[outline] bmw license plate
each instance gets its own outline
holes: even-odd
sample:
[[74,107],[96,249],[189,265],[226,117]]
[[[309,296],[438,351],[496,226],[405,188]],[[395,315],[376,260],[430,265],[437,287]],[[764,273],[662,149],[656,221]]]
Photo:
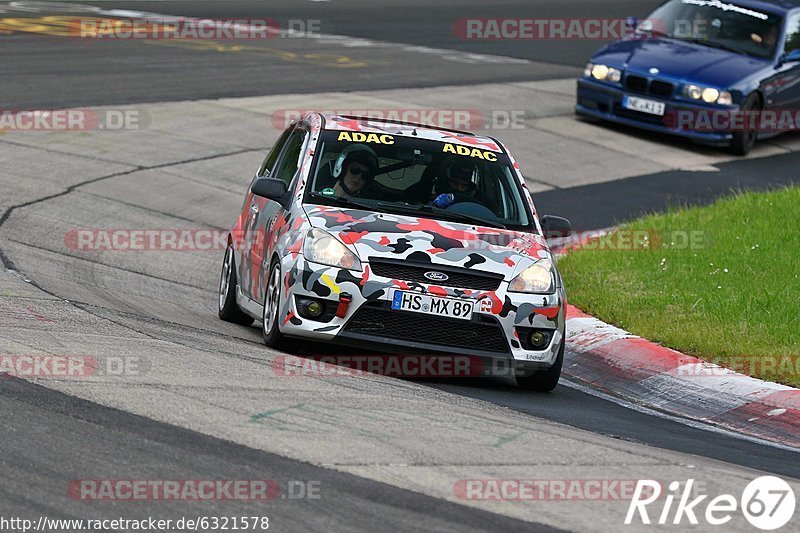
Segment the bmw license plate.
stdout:
[[663,116],[665,113],[665,104],[657,101],[635,97],[629,96],[623,96],[623,106],[627,109],[659,116]]
[[426,314],[467,320],[471,319],[474,306],[474,302],[450,298],[446,298],[413,292],[394,291],[391,308],[395,310],[408,311]]

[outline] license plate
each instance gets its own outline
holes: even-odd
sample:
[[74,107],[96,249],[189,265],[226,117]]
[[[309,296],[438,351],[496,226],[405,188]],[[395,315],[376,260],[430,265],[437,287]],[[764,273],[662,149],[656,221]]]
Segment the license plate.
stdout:
[[665,103],[636,97],[626,96],[623,99],[623,106],[627,109],[655,115],[662,116],[665,114]]
[[450,298],[445,298],[412,292],[398,291],[394,291],[391,308],[395,310],[408,311],[426,314],[467,320],[471,319],[474,306],[474,302]]

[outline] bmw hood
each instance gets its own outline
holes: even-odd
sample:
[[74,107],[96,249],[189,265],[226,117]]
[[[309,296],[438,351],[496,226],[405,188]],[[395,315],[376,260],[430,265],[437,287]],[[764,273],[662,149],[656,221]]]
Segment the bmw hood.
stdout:
[[646,75],[654,68],[658,69],[659,75],[676,80],[726,89],[733,87],[736,83],[762,69],[769,61],[745,55],[692,43],[663,38],[634,39],[615,42],[601,50],[592,58],[592,62],[601,63]]
[[426,263],[434,265],[462,267],[500,274],[507,280],[540,259],[552,258],[544,238],[536,234],[485,227],[455,222],[402,215],[316,205],[305,205],[305,210],[312,226],[327,231],[338,238],[356,252],[363,262],[377,257]]

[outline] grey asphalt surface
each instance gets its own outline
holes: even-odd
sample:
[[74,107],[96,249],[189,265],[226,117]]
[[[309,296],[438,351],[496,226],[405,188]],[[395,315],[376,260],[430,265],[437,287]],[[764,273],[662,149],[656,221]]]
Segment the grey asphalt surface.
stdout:
[[568,218],[576,231],[583,231],[608,228],[644,215],[663,211],[668,208],[690,205],[706,205],[721,197],[740,191],[762,191],[800,184],[800,177],[795,170],[797,166],[797,154],[787,154],[759,160],[738,161],[719,164],[718,170],[705,172],[668,171],[618,180],[611,182],[545,191],[536,195],[537,209],[542,213],[552,213]]
[[[0,84],[0,101],[5,108],[60,107],[277,94],[359,90],[544,79],[577,75],[593,50],[606,41],[465,41],[454,35],[452,25],[461,18],[582,18],[596,11],[596,2],[586,0],[566,2],[526,1],[519,0],[488,4],[475,0],[458,3],[458,9],[445,2],[402,1],[381,4],[378,14],[375,2],[364,0],[327,2],[197,1],[165,1],[159,2],[82,2],[108,9],[125,9],[169,15],[198,17],[272,19],[285,29],[291,20],[318,21],[322,32],[390,43],[404,43],[432,50],[409,52],[397,47],[358,45],[353,39],[340,42],[312,39],[277,38],[264,41],[226,42],[221,43],[248,47],[242,51],[219,50],[213,47],[176,47],[165,41],[119,40],[97,40],[19,32],[0,36],[4,56],[0,71],[4,77],[13,75],[14,83]],[[615,18],[646,14],[658,1],[621,0],[603,8],[603,17]],[[0,17],[30,19],[56,15],[82,17],[86,13],[48,8],[33,11],[0,7]],[[301,57],[307,54],[343,55],[368,64],[361,68],[339,68],[326,64],[310,64]],[[471,62],[469,57],[446,58],[445,49],[529,60],[523,63]]]
[[[389,531],[421,531],[449,530],[470,531],[560,531],[552,528],[454,504],[355,476],[321,468],[84,401],[14,378],[0,378],[0,409],[3,413],[3,480],[0,484],[0,516],[25,518],[36,522],[40,516],[67,519],[172,519],[204,517],[269,517],[272,529],[287,531],[376,531],[377,524]],[[108,502],[77,499],[66,494],[70,482],[83,480],[89,471],[94,479],[174,479],[269,480],[280,485],[280,497],[255,502],[189,501]],[[307,490],[315,491],[311,497],[300,496]],[[63,453],[54,453],[54,441]]]
[[[253,45],[277,48],[299,56],[324,50],[373,63],[364,68],[343,69],[302,63],[255,51],[226,53],[132,42],[89,43],[57,37],[27,34],[0,35],[3,54],[2,75],[13,73],[13,82],[0,84],[0,100],[5,108],[81,106],[240,96],[562,78],[575,73],[598,43],[512,42],[480,43],[460,41],[452,36],[452,20],[469,17],[583,17],[596,11],[596,2],[507,2],[490,6],[471,0],[454,8],[426,2],[403,2],[381,7],[381,21],[369,14],[375,3],[359,1],[270,3],[257,2],[199,2],[102,2],[102,6],[196,16],[322,19],[324,30],[356,37],[526,59],[528,64],[481,63],[471,65],[396,48],[324,46],[312,39]],[[65,481],[93,470],[97,478],[171,474],[184,478],[262,476],[277,479],[318,479],[331,489],[323,500],[271,506],[269,512],[291,530],[364,530],[382,527],[405,530],[537,529],[541,526],[453,504],[361,478],[319,468],[88,402],[11,379],[0,381],[0,409],[9,414],[0,441],[3,455],[4,482],[0,485],[4,514],[45,514],[87,517],[87,504],[67,499],[62,488]],[[708,432],[630,410],[564,386],[551,395],[533,398],[503,382],[422,383],[433,388],[506,407],[522,413],[636,443],[693,454],[792,477],[800,477],[798,454]],[[704,203],[738,188],[767,188],[795,182],[796,155],[786,155],[758,161],[728,163],[698,186],[697,172],[668,172],[607,183],[544,192],[537,196],[538,210],[568,216],[579,230],[606,227],[644,212],[659,210],[672,203]],[[63,258],[56,268],[46,263],[51,257],[32,247],[16,256],[6,250],[6,267],[13,263],[54,295],[81,302],[90,295],[110,308],[109,316],[133,311],[163,322],[165,310],[117,295],[101,266]],[[214,296],[206,281],[215,277],[202,262],[186,284],[189,294],[213,300]],[[644,15],[655,2],[616,1],[602,16]],[[137,505],[131,517],[140,513],[170,517],[176,508],[149,502]],[[13,235],[18,253],[26,240],[35,243],[47,229],[42,227]],[[94,204],[78,202],[63,209],[83,213],[92,221]],[[90,504],[93,516],[116,516],[120,509]],[[256,342],[257,329],[240,328],[233,335]],[[204,514],[224,515],[232,506],[203,507]],[[159,284],[157,275],[144,269]],[[187,296],[175,291],[174,299]]]

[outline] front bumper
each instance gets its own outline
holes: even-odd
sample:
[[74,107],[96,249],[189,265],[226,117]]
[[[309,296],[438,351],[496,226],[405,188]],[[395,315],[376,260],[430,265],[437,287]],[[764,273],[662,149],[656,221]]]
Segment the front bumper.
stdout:
[[[284,293],[278,325],[282,333],[288,336],[407,354],[418,353],[456,354],[506,361],[529,368],[548,368],[554,363],[565,334],[565,301],[562,288],[552,295],[529,295],[506,292],[507,282],[503,281],[497,290],[489,292],[447,290],[446,297],[475,300],[475,310],[470,320],[438,317],[412,312],[391,310],[390,305],[394,290],[412,290],[401,281],[375,275],[365,262],[363,273],[311,263],[298,255],[283,257],[282,270],[285,278]],[[307,318],[298,307],[298,299],[313,298],[323,302],[329,310],[340,309],[340,296],[345,293],[350,296],[351,301],[341,317],[326,313],[323,321]],[[526,349],[526,335],[535,329],[548,332],[550,342],[541,350]],[[427,293],[427,286],[415,284],[413,290]]]
[[[671,127],[665,123],[664,117],[628,110],[622,107],[623,96],[627,95],[660,101],[666,103],[665,116],[682,111],[702,113],[714,110],[714,107],[695,105],[626,91],[622,88],[584,78],[580,78],[577,83],[577,100],[575,111],[578,115],[605,120],[624,125],[687,138],[700,143],[717,146],[728,146],[733,138],[732,132],[695,131],[679,128]],[[725,107],[725,111],[735,111],[736,107]]]

